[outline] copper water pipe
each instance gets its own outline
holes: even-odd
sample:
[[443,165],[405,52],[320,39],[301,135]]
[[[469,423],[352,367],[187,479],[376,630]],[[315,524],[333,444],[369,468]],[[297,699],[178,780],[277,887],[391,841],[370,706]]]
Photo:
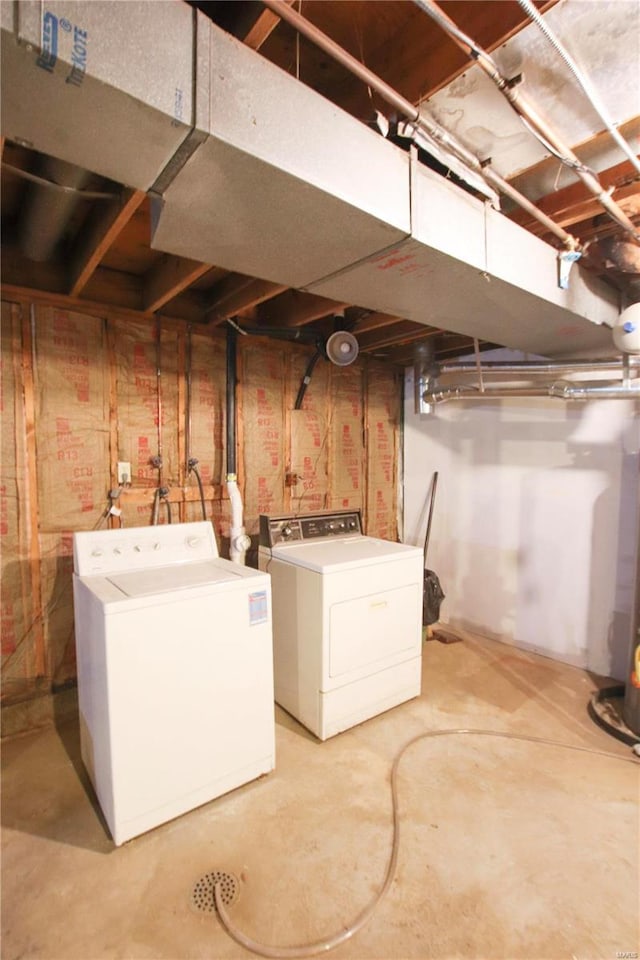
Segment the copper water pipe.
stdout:
[[488,53],[462,32],[455,22],[442,10],[434,0],[414,0],[415,4],[436,22],[468,57],[474,61],[491,79],[508,101],[514,110],[533,130],[534,135],[539,135],[559,155],[559,159],[568,164],[605,209],[612,219],[636,240],[640,242],[640,235],[632,222],[604,188],[595,174],[587,168],[538,113],[534,106],[520,93],[515,85],[502,75],[496,63]]
[[419,126],[433,139],[447,147],[464,163],[481,174],[488,183],[507,196],[542,224],[570,250],[581,249],[578,240],[557,224],[498,174],[489,165],[482,165],[478,157],[465,147],[447,131],[432,119],[422,116],[415,106],[313,24],[290,7],[282,0],[262,0],[263,4],[291,25],[375,91],[400,113]]

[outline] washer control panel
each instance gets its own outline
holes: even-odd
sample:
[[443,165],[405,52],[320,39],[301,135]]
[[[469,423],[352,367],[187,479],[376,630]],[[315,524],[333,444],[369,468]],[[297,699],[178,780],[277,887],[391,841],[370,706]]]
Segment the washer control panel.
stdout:
[[219,556],[212,524],[208,520],[189,523],[167,524],[135,528],[109,529],[74,533],[74,572],[80,576],[109,574],[113,572],[146,569],[176,563],[207,560]]
[[282,544],[330,538],[348,535],[363,535],[360,511],[347,511],[327,512],[298,516],[284,516],[272,517],[260,515],[260,545],[270,547]]

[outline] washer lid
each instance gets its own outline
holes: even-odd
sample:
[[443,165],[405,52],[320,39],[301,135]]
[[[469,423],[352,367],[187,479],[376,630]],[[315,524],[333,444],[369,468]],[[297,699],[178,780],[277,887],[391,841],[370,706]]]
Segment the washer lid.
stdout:
[[176,564],[119,574],[105,578],[127,596],[132,598],[171,592],[195,586],[211,585],[215,586],[231,582],[237,583],[239,579],[243,579],[243,573],[233,571],[233,564],[227,563],[223,566],[214,560],[198,563]]
[[323,573],[397,560],[416,556],[422,559],[422,550],[417,547],[363,536],[325,539],[312,542],[278,545],[272,549],[272,556],[277,559]]

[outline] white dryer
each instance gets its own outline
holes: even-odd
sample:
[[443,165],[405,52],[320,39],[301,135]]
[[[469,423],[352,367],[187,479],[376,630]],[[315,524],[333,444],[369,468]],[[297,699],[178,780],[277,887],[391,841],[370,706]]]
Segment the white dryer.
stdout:
[[259,567],[272,576],[275,701],[322,740],[418,695],[421,688],[423,554],[419,548],[364,536],[359,511],[343,511],[300,516],[260,517]]
[[273,769],[275,758],[270,581],[264,573],[219,558],[213,527],[202,522],[76,533],[74,537],[74,603],[82,756],[116,846]]

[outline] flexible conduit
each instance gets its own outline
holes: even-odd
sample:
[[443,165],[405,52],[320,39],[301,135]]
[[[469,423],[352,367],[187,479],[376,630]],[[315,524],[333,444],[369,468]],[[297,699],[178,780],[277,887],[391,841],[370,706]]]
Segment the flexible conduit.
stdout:
[[611,218],[636,240],[640,242],[640,236],[632,222],[604,188],[595,174],[581,162],[573,152],[539,115],[535,109],[501,73],[492,57],[459,29],[453,20],[445,14],[434,0],[412,0],[416,5],[433,19],[456,43],[492,80],[533,135],[558,159],[573,170],[604,208]]
[[521,7],[535,23],[554,48],[571,72],[586,96],[590,104],[614,140],[630,161],[638,173],[640,173],[640,161],[627,142],[622,136],[611,118],[606,107],[589,79],[580,69],[567,50],[534,5],[530,0],[518,0]]
[[487,182],[522,208],[554,235],[570,250],[580,249],[578,240],[557,224],[488,165],[483,165],[477,156],[434,120],[420,113],[416,107],[324,33],[281,0],[262,0],[263,4],[296,29],[366,84],[401,114],[407,117],[431,139],[452,152],[463,163],[484,177]]
[[405,744],[395,756],[391,770],[392,832],[391,850],[382,887],[372,900],[350,925],[332,936],[312,943],[293,946],[277,947],[260,943],[245,934],[234,925],[222,900],[222,883],[216,883],[214,889],[216,908],[226,930],[234,940],[258,955],[269,958],[304,958],[326,953],[350,939],[366,924],[389,889],[394,879],[397,864],[400,833],[400,821],[398,809],[397,783],[398,769],[403,756],[415,744],[423,740],[446,736],[468,735],[499,738],[546,745],[587,753],[638,765],[638,760],[598,749],[551,739],[500,731],[466,728],[454,728],[425,732],[414,737]]

